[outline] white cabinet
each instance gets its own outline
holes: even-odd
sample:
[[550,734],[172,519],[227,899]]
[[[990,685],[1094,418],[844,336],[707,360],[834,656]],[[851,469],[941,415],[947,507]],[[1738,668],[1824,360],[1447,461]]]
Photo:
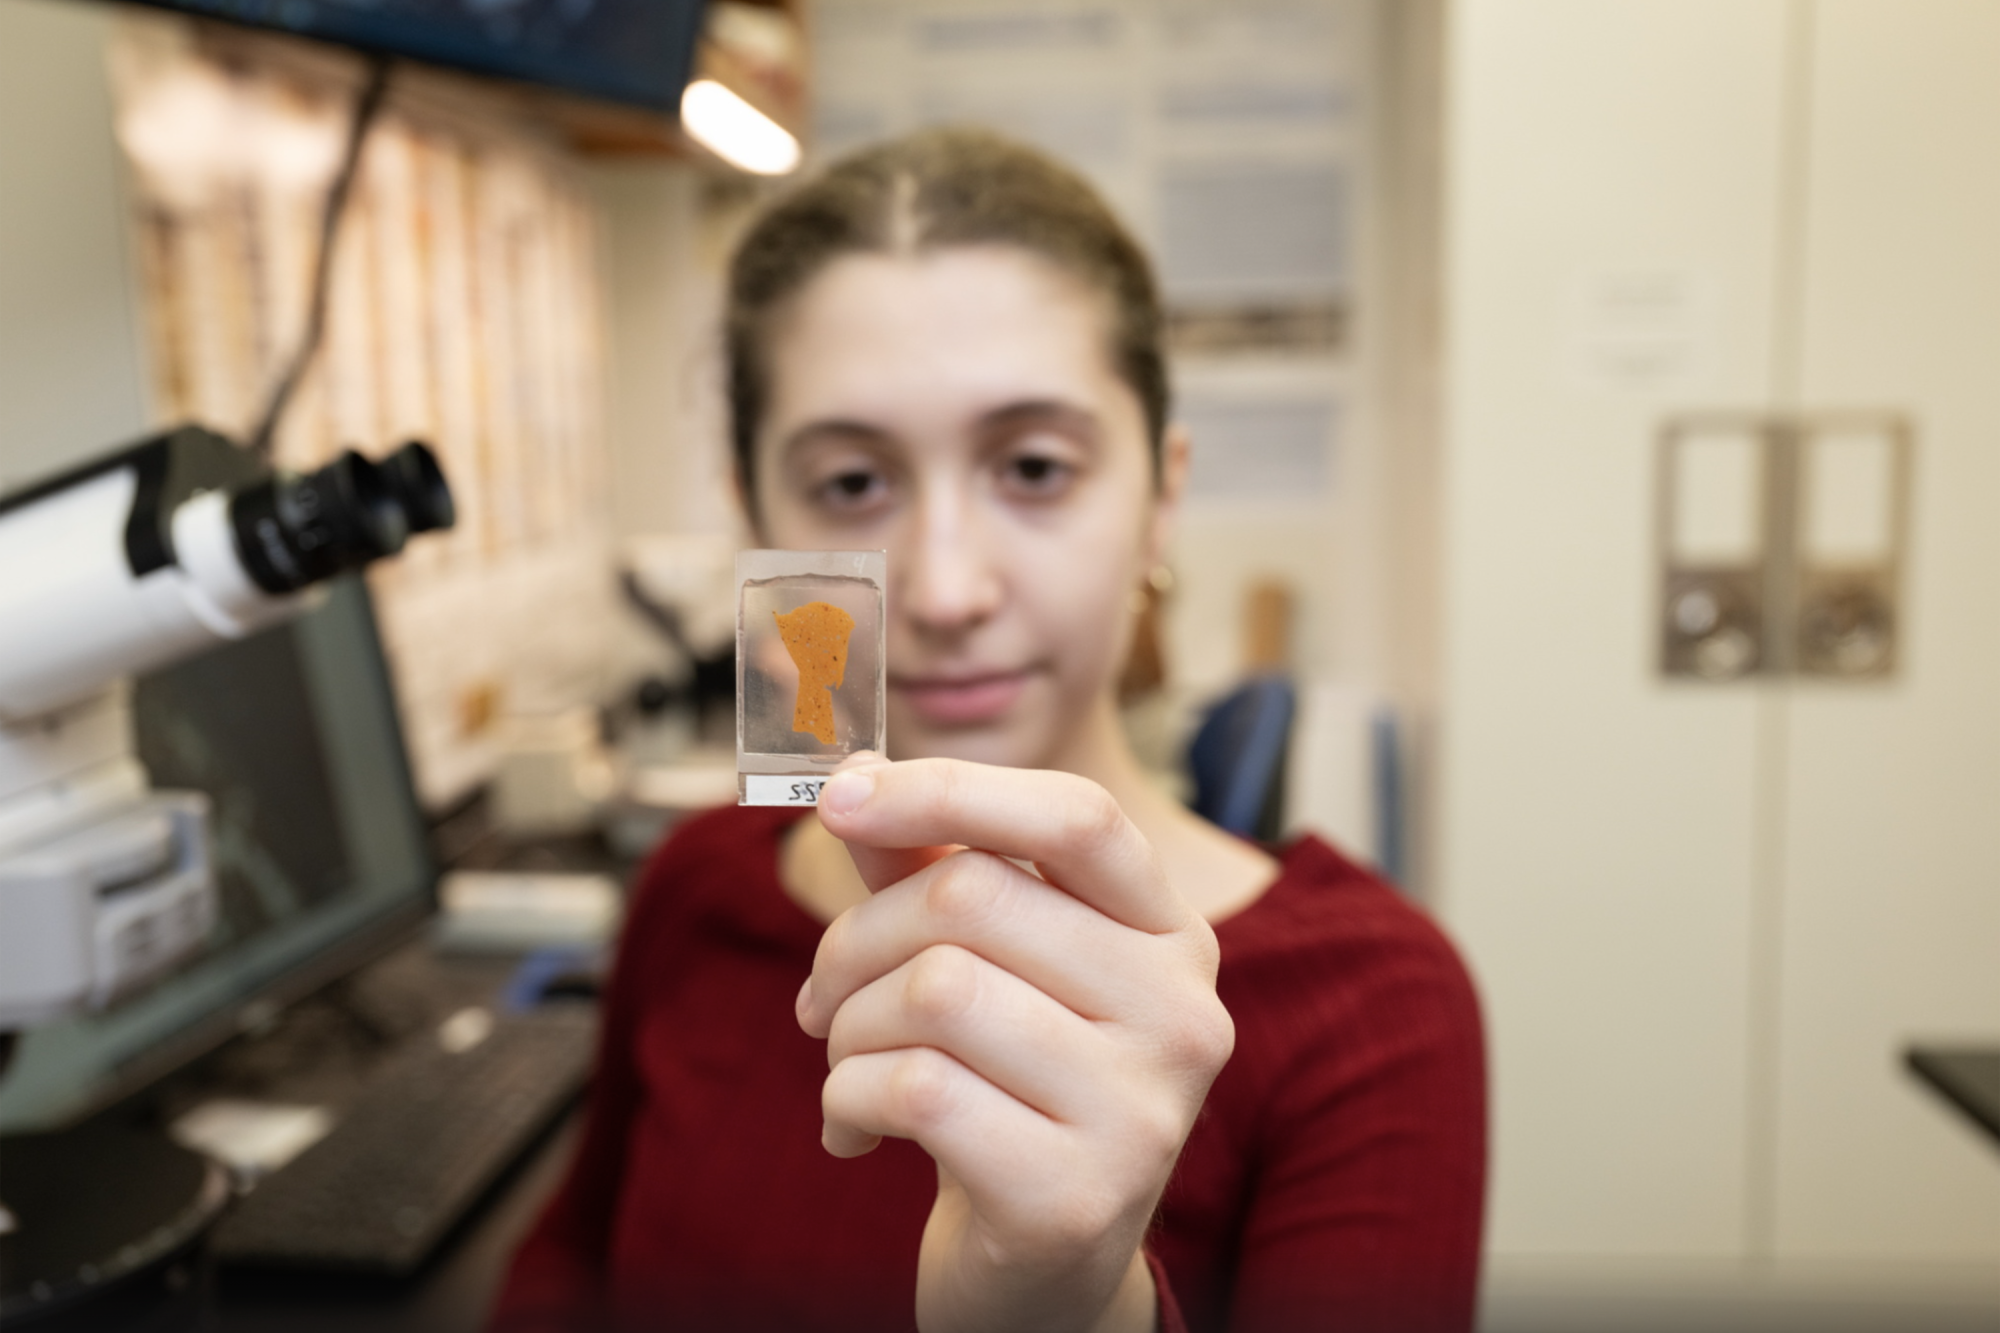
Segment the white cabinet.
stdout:
[[[1487,1006],[1494,1074],[1492,1245],[1498,1254],[1716,1259],[1768,1256],[2000,1259],[2000,1157],[1900,1070],[1900,1045],[1924,1035],[2000,1037],[2000,440],[2000,79],[2000,5],[1970,0],[1460,0],[1447,35],[1445,599],[1437,902],[1477,972]],[[1900,672],[1886,684],[1668,682],[1657,671],[1654,451],[1661,424],[1677,411],[1896,408],[1916,422],[1917,477]]]
[[[1489,1241],[1501,1253],[1728,1255],[1744,1244],[1758,697],[1755,691],[1666,685],[1653,671],[1652,445],[1660,415],[1697,389],[1705,402],[1760,403],[1769,397],[1783,107],[1773,76],[1784,60],[1784,5],[1778,0],[1468,0],[1456,8],[1447,56],[1448,133],[1446,618],[1438,891],[1445,918],[1470,955],[1486,1004],[1493,1075],[1494,1176]],[[1579,309],[1593,286],[1648,271],[1673,272],[1712,289],[1700,385],[1633,386],[1592,376]]]
[[1774,870],[1782,923],[1777,971],[1775,1247],[1786,1255],[2000,1258],[2000,1153],[1993,1142],[1899,1071],[1895,1055],[1912,1036],[2000,1039],[2000,78],[2000,7],[1989,0],[1820,0],[1811,7],[1809,134],[1801,174],[1797,394],[1804,404],[1892,406],[1908,412],[1918,433],[1902,671],[1883,686],[1844,687],[1800,682],[1787,691],[1782,789],[1772,794],[1780,855]]

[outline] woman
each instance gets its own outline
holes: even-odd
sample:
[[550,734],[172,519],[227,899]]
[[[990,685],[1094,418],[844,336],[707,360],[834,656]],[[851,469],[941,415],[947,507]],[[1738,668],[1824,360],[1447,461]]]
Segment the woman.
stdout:
[[780,203],[749,232],[732,264],[728,330],[736,478],[758,540],[775,547],[887,549],[890,761],[857,756],[826,787],[817,813],[721,810],[683,824],[645,870],[620,946],[584,1141],[570,1178],[518,1258],[501,1310],[506,1327],[1010,1329],[1465,1329],[1471,1324],[1484,1168],[1483,1067],[1475,1001],[1450,945],[1382,883],[1309,837],[1273,854],[1220,833],[1162,794],[1134,761],[1118,727],[1114,688],[1131,633],[1133,596],[1161,561],[1187,476],[1189,442],[1169,424],[1157,297],[1145,258],[1086,184],[1032,151],[975,131],[930,131],[854,156]]

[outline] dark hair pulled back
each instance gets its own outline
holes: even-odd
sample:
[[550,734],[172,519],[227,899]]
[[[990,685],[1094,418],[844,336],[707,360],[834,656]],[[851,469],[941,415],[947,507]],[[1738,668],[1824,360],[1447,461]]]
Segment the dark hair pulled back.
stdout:
[[752,225],[735,250],[728,276],[726,342],[732,450],[743,493],[754,510],[754,442],[769,401],[768,334],[773,314],[833,260],[852,253],[918,253],[956,245],[1007,244],[1042,257],[1108,299],[1111,366],[1139,398],[1157,466],[1170,401],[1158,291],[1146,254],[1085,179],[1032,148],[992,132],[965,127],[922,130],[851,154],[777,201]]

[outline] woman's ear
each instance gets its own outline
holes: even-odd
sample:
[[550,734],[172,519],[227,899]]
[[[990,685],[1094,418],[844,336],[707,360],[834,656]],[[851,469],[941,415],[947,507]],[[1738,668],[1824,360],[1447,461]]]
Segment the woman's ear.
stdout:
[[1159,464],[1159,476],[1154,508],[1147,539],[1147,569],[1153,569],[1164,562],[1177,524],[1191,465],[1192,442],[1184,427],[1177,423],[1168,426],[1163,436]]

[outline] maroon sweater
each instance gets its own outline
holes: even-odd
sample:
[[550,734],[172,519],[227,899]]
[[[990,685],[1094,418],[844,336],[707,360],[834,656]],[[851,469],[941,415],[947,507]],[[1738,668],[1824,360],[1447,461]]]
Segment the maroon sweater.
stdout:
[[[798,1029],[792,1008],[823,929],[782,893],[776,874],[778,839],[796,812],[729,808],[690,819],[655,855],[641,877],[606,996],[603,1037],[583,1141],[570,1176],[517,1256],[499,1310],[507,1330],[630,1327],[742,1331],[911,1328],[919,1240],[937,1188],[934,1165],[915,1144],[891,1139],[863,1159],[835,1160],[819,1146],[826,1046]],[[1216,1081],[1164,1197],[1147,1247],[1162,1288],[1162,1330],[1469,1330],[1474,1315],[1485,1164],[1485,1090],[1481,1029],[1472,986],[1438,929],[1390,888],[1312,837],[1284,850],[1282,876],[1252,905],[1217,926],[1222,958],[1218,990],[1236,1024],[1236,1051]]]

